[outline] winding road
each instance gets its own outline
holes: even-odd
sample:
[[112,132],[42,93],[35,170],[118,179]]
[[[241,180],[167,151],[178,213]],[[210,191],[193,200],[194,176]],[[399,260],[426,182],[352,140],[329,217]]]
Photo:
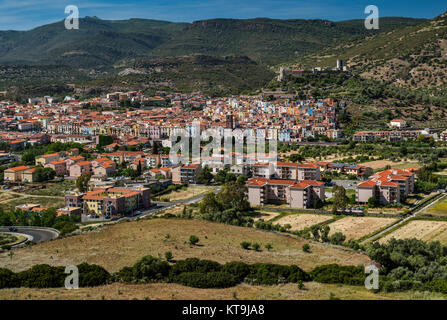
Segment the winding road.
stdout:
[[[33,239],[32,241],[36,243],[48,241],[56,238],[60,235],[57,232],[50,229],[48,229],[37,227],[17,227],[17,233],[25,234],[30,236],[34,238]],[[0,227],[0,232],[9,232],[9,227]]]

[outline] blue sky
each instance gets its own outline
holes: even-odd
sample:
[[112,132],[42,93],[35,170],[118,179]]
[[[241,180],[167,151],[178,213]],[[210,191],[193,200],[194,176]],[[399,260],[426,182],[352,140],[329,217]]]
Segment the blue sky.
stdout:
[[81,17],[88,16],[96,16],[102,19],[108,19],[115,20],[133,18],[143,18],[181,22],[190,22],[197,20],[216,18],[243,18],[266,17],[284,19],[326,19],[336,21],[350,19],[362,19],[366,17],[364,10],[367,5],[376,5],[379,9],[380,16],[398,16],[431,18],[447,11],[447,0],[370,0],[366,1],[362,0],[248,0],[116,0],[109,1],[103,0],[0,0],[0,30],[28,30],[41,25],[62,20],[66,17],[64,10],[66,5],[75,5],[79,7]]

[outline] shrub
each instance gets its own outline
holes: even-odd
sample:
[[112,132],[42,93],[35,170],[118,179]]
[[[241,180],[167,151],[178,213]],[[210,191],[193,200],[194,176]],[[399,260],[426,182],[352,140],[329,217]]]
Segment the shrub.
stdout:
[[199,238],[197,236],[193,235],[191,235],[189,239],[189,243],[192,245],[196,245],[199,241]]
[[15,273],[8,269],[4,268],[0,268],[0,289],[18,287],[17,278]]
[[118,272],[114,275],[114,279],[117,281],[121,281],[123,282],[130,283],[134,281],[135,279],[132,267],[125,266]]
[[253,245],[252,245],[254,250],[257,251],[259,251],[260,247],[260,244],[258,243],[253,243]]
[[340,266],[336,264],[330,264],[317,267],[311,271],[310,275],[311,275],[313,281],[324,283],[335,283],[353,285],[363,285],[365,277],[364,270],[361,266],[356,267],[354,266]]
[[165,251],[165,257],[168,262],[172,260],[173,258],[173,256],[171,251],[167,251],[166,253]]
[[231,287],[235,285],[239,282],[236,277],[231,274],[224,272],[218,271],[220,272],[209,272],[205,273],[197,272],[186,272],[182,273],[177,276],[177,282],[183,285],[198,288],[226,288]]
[[239,282],[243,282],[250,272],[250,266],[247,264],[243,262],[227,262],[223,267],[222,271],[230,274],[236,277],[236,278]]
[[50,288],[63,287],[67,275],[64,273],[65,269],[64,267],[53,267],[47,264],[43,264],[39,265],[36,265],[29,269],[25,271],[18,273],[17,276],[20,282],[20,285],[24,287],[37,288]]
[[52,226],[56,229],[60,231],[60,235],[62,236],[70,233],[76,230],[77,228],[77,224],[71,221],[60,221],[55,224]]
[[86,263],[81,263],[83,264],[78,265],[79,277],[79,287],[92,287],[107,284],[111,276],[110,276],[109,272],[102,267],[94,264],[90,265]]
[[133,267],[133,275],[135,279],[144,281],[146,282],[158,280],[163,280],[167,278],[170,270],[170,266],[167,262],[149,255],[144,257],[137,261]]
[[303,252],[309,253],[310,251],[310,245],[307,243],[303,245],[302,248]]
[[181,260],[177,261],[171,268],[170,277],[171,275],[171,280],[176,281],[176,276],[182,273],[193,273],[195,272],[200,273],[217,272],[222,270],[222,266],[218,262],[207,260],[201,260],[197,258],[187,258],[189,259]]
[[329,237],[329,242],[332,244],[336,245],[340,245],[345,241],[346,237],[343,233],[339,232],[337,232],[332,235],[332,236]]
[[447,281],[445,280],[435,280],[425,283],[424,287],[426,290],[444,293],[445,295],[447,292]]
[[240,242],[242,243],[240,244],[243,249],[248,250],[251,245],[251,243],[246,241],[242,241],[244,242]]
[[250,282],[254,284],[267,285],[274,285],[280,283],[292,282],[296,282],[300,280],[306,281],[310,279],[309,275],[301,269],[295,265],[287,266],[273,264],[261,263],[257,263],[250,266],[250,273],[247,277]]

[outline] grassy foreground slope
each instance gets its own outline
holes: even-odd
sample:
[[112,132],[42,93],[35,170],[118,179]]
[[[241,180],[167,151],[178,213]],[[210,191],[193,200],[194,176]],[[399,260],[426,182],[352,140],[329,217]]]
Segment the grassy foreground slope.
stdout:
[[[367,264],[370,260],[366,255],[344,248],[314,242],[310,242],[311,253],[304,253],[301,246],[309,241],[301,238],[249,228],[238,227],[197,220],[155,218],[157,219],[123,222],[106,226],[99,230],[74,236],[63,238],[21,249],[15,250],[12,258],[5,253],[0,254],[0,265],[15,271],[24,270],[35,264],[46,263],[53,265],[77,264],[83,262],[93,263],[101,265],[111,272],[117,271],[124,266],[132,265],[137,259],[145,255],[162,255],[167,251],[171,251],[175,259],[184,259],[190,257],[197,257],[201,259],[210,259],[223,263],[231,261],[243,261],[247,263],[266,262],[281,264],[295,264],[308,271],[318,265],[333,263],[345,265]],[[227,289],[199,289],[172,283],[132,284],[116,283],[94,288],[81,288],[77,290],[67,290],[63,288],[42,289],[20,288],[0,290],[0,299],[50,300],[69,299],[81,300],[96,299],[263,299],[325,300],[332,298],[345,299],[446,299],[445,295],[426,292],[374,293],[361,286],[338,285],[306,282],[304,289],[298,289],[296,284],[284,284],[269,286],[242,284]],[[262,244],[271,243],[274,249],[268,251],[262,247],[262,251],[244,250],[239,246],[242,241],[258,242]],[[191,246],[185,243],[191,234],[197,235],[200,239],[199,245]]]
[[[125,222],[106,226],[101,230],[63,238],[21,249],[15,250],[12,258],[5,253],[0,254],[0,265],[15,271],[24,270],[36,264],[46,263],[52,265],[69,265],[85,262],[98,264],[106,268],[110,272],[115,272],[125,266],[131,266],[141,257],[147,255],[157,256],[159,253],[163,258],[166,251],[171,251],[175,259],[184,259],[190,257],[196,257],[202,259],[209,259],[222,263],[233,261],[243,261],[247,263],[265,262],[290,265],[295,264],[307,271],[319,265],[334,263],[345,265],[355,265],[368,263],[369,259],[366,255],[346,249],[317,243],[310,243],[312,253],[304,253],[301,246],[309,241],[294,236],[278,234],[255,229],[232,226],[198,220],[168,219],[160,218],[156,219]],[[262,251],[246,250],[242,249],[240,245],[241,241],[257,242],[262,245]],[[200,238],[199,246],[192,246],[186,243],[193,234]],[[263,248],[266,243],[270,243],[274,246],[270,252]]]
[[310,282],[305,284],[305,289],[299,290],[296,284],[287,284],[271,286],[257,286],[242,284],[235,287],[224,289],[198,289],[175,284],[154,283],[150,284],[124,284],[116,283],[106,286],[91,288],[81,288],[77,290],[68,290],[63,288],[51,289],[33,289],[25,288],[0,290],[0,299],[5,300],[13,299],[30,300],[44,299],[49,300],[99,300],[103,299],[124,300],[136,299],[189,300],[193,299],[198,300],[230,300],[234,299],[247,300],[329,300],[332,292],[333,298],[345,300],[445,300],[446,296],[438,293],[426,292],[403,292],[385,293],[381,292],[376,294],[367,290],[363,287]]

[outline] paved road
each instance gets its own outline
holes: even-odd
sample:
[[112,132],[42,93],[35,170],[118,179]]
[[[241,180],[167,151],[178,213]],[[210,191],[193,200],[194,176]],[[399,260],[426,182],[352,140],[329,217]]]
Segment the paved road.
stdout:
[[[25,228],[17,227],[17,233],[21,233],[32,236],[33,238],[33,242],[37,242],[36,243],[48,241],[52,239],[58,238],[58,234],[54,231],[46,229],[36,228]],[[9,228],[7,227],[3,227],[5,228],[0,228],[0,232],[5,231],[5,232],[9,232]]]
[[[204,196],[206,193],[199,195],[186,200],[180,200],[169,202],[152,202],[155,206],[148,210],[144,211],[140,215],[131,217],[128,219],[135,219],[138,217],[143,217],[153,215],[159,212],[159,211],[179,205],[189,204],[196,203],[202,200]],[[216,194],[222,189],[219,187],[212,191]]]
[[[184,200],[178,200],[170,202],[160,202],[152,201],[153,206],[147,210],[141,211],[141,214],[132,216],[123,217],[117,220],[117,221],[125,219],[131,220],[135,220],[135,219],[144,217],[154,215],[163,210],[180,205],[183,205],[195,203],[201,201],[206,193]],[[103,217],[95,219],[83,217],[81,222],[99,222],[97,223],[106,222],[110,222],[110,220]],[[219,187],[212,191],[217,194],[222,188]]]

